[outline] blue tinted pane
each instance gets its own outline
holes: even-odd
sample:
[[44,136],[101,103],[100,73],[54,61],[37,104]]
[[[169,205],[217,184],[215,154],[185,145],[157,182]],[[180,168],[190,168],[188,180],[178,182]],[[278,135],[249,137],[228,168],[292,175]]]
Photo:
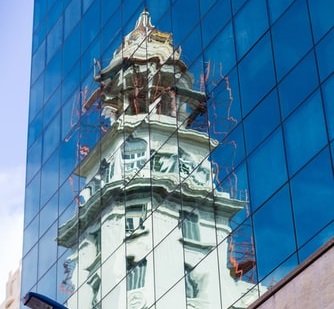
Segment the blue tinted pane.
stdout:
[[93,82],[94,63],[94,59],[99,59],[100,57],[100,41],[97,37],[82,56],[81,59],[81,76],[85,76],[88,72],[91,77],[90,80],[90,86]]
[[264,277],[287,258],[291,254],[296,251],[293,222],[289,191],[287,187],[285,186],[258,211],[254,215],[253,219],[254,225],[255,242],[256,252],[256,258],[260,281]]
[[79,62],[71,71],[62,84],[62,101],[65,102],[68,100],[73,100],[74,96],[77,101],[78,99],[78,103],[80,103],[79,94],[75,94],[73,93],[76,89],[78,86],[80,79],[80,69]]
[[47,50],[46,51],[46,57],[48,63],[60,47],[62,43],[63,37],[63,20],[61,17],[59,20],[51,30],[48,35],[46,41]]
[[28,151],[27,156],[26,181],[28,182],[30,181],[40,168],[41,164],[42,150],[42,139],[40,136],[40,138],[36,140],[34,144],[32,145]]
[[330,161],[328,148],[327,148],[318,156],[305,168],[292,179],[291,184],[291,189],[293,201],[298,242],[299,246],[303,245],[306,241],[334,218],[334,209],[333,205],[334,195],[334,184],[331,164]]
[[333,11],[334,13],[334,2],[331,0],[318,0],[316,1],[309,1],[309,5],[311,17],[313,33],[314,33],[315,41],[318,41],[334,24]]
[[330,140],[334,138],[334,76],[332,76],[323,86],[323,94],[326,113],[326,117],[329,134]]
[[38,240],[39,232],[39,218],[37,215],[33,221],[28,224],[30,225],[26,227],[24,231],[24,237],[23,250],[23,254],[25,254],[30,251],[31,248],[35,245]]
[[25,207],[24,226],[26,227],[31,221],[35,216],[39,210],[39,204],[40,182],[40,173],[35,176],[35,177],[27,186],[25,192]]
[[72,0],[72,1],[65,11],[64,31],[64,37],[66,38],[75,26],[79,21],[81,17],[81,0]]
[[44,132],[43,149],[43,162],[47,161],[46,160],[55,149],[58,145],[60,140],[60,113],[58,113],[47,128],[46,128]]
[[244,121],[244,126],[246,138],[246,146],[247,152],[251,152],[259,143],[263,141],[265,137],[271,133],[279,123],[280,119],[279,114],[277,95],[276,91],[274,91],[258,106]]
[[57,194],[52,197],[52,198],[44,207],[40,212],[40,228],[39,226],[40,233],[38,234],[42,235],[45,233],[47,229],[49,229],[52,224],[56,221],[58,214],[58,194]]
[[94,3],[89,9],[84,16],[82,20],[81,27],[82,25],[82,33],[85,34],[81,36],[81,49],[84,51],[93,40],[94,40],[98,33],[100,29],[100,7],[99,2],[94,2]]
[[282,14],[284,10],[286,10],[293,0],[278,0],[280,1],[274,0],[268,0],[268,5],[271,22],[272,23]]
[[284,76],[291,67],[296,64],[299,60],[312,46],[312,40],[306,4],[304,1],[296,1],[291,7],[278,21],[273,27],[272,31],[274,50],[277,72],[279,79]]
[[49,100],[48,99],[60,84],[61,80],[62,55],[62,51],[59,51],[47,66],[45,75],[45,79],[44,96],[45,100]]
[[30,291],[37,280],[37,276],[38,266],[37,268],[38,260],[38,246],[36,245],[24,258],[22,262],[22,286],[21,284],[22,291]]
[[231,1],[232,5],[232,8],[234,13],[247,1],[245,0],[233,0]]
[[28,132],[28,148],[30,147],[41,133],[42,128],[43,114],[44,113],[40,112],[29,125]]
[[250,1],[244,6],[235,19],[235,36],[237,48],[238,58],[240,59],[250,48],[268,28],[268,21],[266,17],[266,0],[254,0]]
[[262,39],[248,55],[244,58],[239,67],[241,99],[243,110],[243,114],[246,115],[262,97],[264,97],[268,91],[272,88],[275,83],[275,79],[272,55],[272,51],[269,36],[267,35]]
[[58,187],[58,174],[59,158],[59,154],[57,150],[46,163],[43,167],[42,171],[41,182],[41,206],[43,207],[50,197],[54,194]]
[[45,59],[46,47],[45,40],[40,46],[32,58],[31,77],[31,82],[33,83],[45,68]]
[[43,105],[43,100],[44,78],[44,74],[42,74],[36,82],[31,86],[30,90],[30,94],[29,115],[29,121],[32,121]]
[[202,21],[202,31],[203,43],[204,49],[211,41],[221,30],[231,18],[230,5],[228,1],[218,1],[210,10],[207,14]]
[[[83,0],[83,13],[85,13],[88,8],[89,8],[93,1],[94,0]],[[96,2],[99,0],[94,1]]]
[[[62,1],[57,1],[57,5],[54,6],[50,9],[49,10],[47,20],[48,27],[48,31],[53,27],[63,13],[63,6]],[[48,2],[49,9],[50,8],[49,3],[50,0]],[[54,2],[57,0],[51,0]]]
[[[118,1],[102,0],[101,6],[102,18],[102,24],[104,25],[106,21],[108,21],[110,17],[119,6],[119,2]],[[120,24],[118,24],[118,27],[120,27]]]
[[57,245],[56,241],[57,233],[57,224],[54,224],[44,235],[44,236],[39,239],[39,247],[38,274],[40,278],[51,266],[56,260],[57,254]]
[[56,265],[55,265],[50,269],[49,269],[47,273],[42,277],[38,283],[38,293],[39,293],[48,297],[54,300],[56,299],[57,289],[58,291],[59,287],[56,282],[57,278],[56,273]]
[[[121,18],[120,10],[118,10],[112,17],[105,26],[102,30],[101,37],[100,35],[101,44],[101,48],[103,52],[107,49],[110,44],[112,45],[110,54],[106,55],[105,58],[110,60],[112,57],[114,51],[121,45],[122,39]],[[113,34],[112,36],[109,34]]]
[[279,85],[280,98],[281,108],[283,119],[292,112],[306,97],[309,94],[313,91],[318,84],[317,72],[316,70],[314,53],[312,51]]
[[333,56],[334,52],[334,30],[332,30],[319,44],[316,49],[317,56],[319,67],[319,71],[321,80],[323,80],[334,71],[334,60]]
[[251,205],[254,210],[271,195],[281,185],[286,181],[287,177],[286,164],[284,154],[284,148],[282,138],[281,130],[278,130],[259,148],[249,157],[249,176]]
[[50,99],[46,104],[43,111],[43,123],[44,127],[48,125],[51,120],[59,109],[61,104],[60,92],[60,88],[58,88],[56,92],[52,95]]
[[320,95],[318,91],[291,116],[285,124],[286,149],[287,151],[289,171],[292,175],[294,173],[323,147],[327,140],[324,119]]
[[63,75],[66,76],[75,63],[79,60],[80,54],[80,28],[81,27],[77,26],[74,31],[70,34],[68,38],[65,42],[63,48]]
[[220,32],[210,44],[206,48],[204,52],[205,62],[207,65],[206,74],[205,78],[208,85],[209,90],[213,86],[217,84],[231,69],[236,64],[235,60],[234,37],[231,22],[225,29]]
[[[173,8],[172,21],[172,30],[173,34],[174,42],[176,46],[180,44],[184,39],[187,34],[195,27],[199,20],[199,12],[198,5],[195,6],[192,1],[186,1],[178,0]],[[186,12],[191,12],[191,14],[186,14]]]
[[38,29],[33,33],[33,39],[32,52],[35,53],[35,52],[38,48],[44,39],[45,39],[47,31],[46,31],[47,26],[46,21],[45,21],[40,24]]
[[35,0],[34,3],[34,29],[36,29],[40,22],[45,19],[47,11],[47,1],[43,0]]

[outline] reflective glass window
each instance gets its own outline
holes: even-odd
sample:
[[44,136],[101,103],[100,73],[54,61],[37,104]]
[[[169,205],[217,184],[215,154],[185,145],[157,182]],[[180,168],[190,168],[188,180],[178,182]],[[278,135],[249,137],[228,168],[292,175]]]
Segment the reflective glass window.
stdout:
[[299,173],[291,180],[291,185],[292,199],[294,210],[296,225],[298,245],[301,246],[320,230],[320,229],[333,220],[334,216],[334,209],[333,205],[334,195],[334,183],[331,163],[330,160],[328,148],[327,148],[313,160]]
[[[102,59],[107,59],[108,61],[101,63],[102,67],[103,67],[109,63],[115,50],[121,45],[122,39],[121,17],[120,10],[117,10],[112,17],[106,24],[102,30],[101,37],[100,35],[101,44],[101,48],[104,53],[106,49],[107,49],[109,45],[112,45],[109,50],[110,50],[110,53],[103,57]],[[113,35],[112,36],[109,34],[113,33]]]
[[330,0],[318,0],[316,1],[309,1],[309,5],[312,24],[312,28],[315,39],[317,41],[334,25],[334,21],[332,12],[334,11],[334,2]]
[[43,121],[43,114],[44,113],[40,112],[29,125],[28,132],[28,148],[32,145],[37,138],[41,134]]
[[[119,1],[101,0],[101,11],[102,17],[101,15],[102,21],[102,25],[104,25],[114,13],[114,12],[119,6]],[[120,24],[116,24],[118,25],[119,28],[120,26]]]
[[252,50],[242,61],[239,66],[239,72],[242,106],[243,114],[246,115],[263,96],[272,88],[275,83],[275,79],[272,55],[272,52],[269,35],[266,35]]
[[250,48],[268,28],[268,20],[266,17],[266,1],[262,0],[254,0],[252,1],[248,1],[235,18],[235,39],[236,41],[238,58],[240,59]]
[[250,195],[252,209],[255,209],[264,201],[287,180],[286,164],[284,154],[284,149],[281,130],[278,130],[272,134],[248,159]]
[[296,64],[299,60],[312,46],[312,40],[307,10],[305,1],[296,1],[289,9],[277,22],[272,29],[272,35],[274,50],[277,74],[280,80],[292,66]]
[[[211,41],[215,37],[227,23],[231,18],[230,6],[229,1],[218,1],[210,10],[202,20],[202,28],[203,46],[206,47]],[[202,4],[201,7],[202,10]]]
[[78,25],[68,37],[63,46],[63,76],[66,76],[69,72],[75,63],[79,60],[80,54],[80,26]]
[[50,31],[48,34],[47,39],[47,62],[49,62],[55,54],[62,44],[63,28],[63,20],[61,17],[58,22],[55,25]]
[[331,141],[334,137],[334,76],[332,76],[323,86],[323,94],[325,107],[327,124],[329,135]]
[[265,137],[271,133],[278,125],[280,120],[279,113],[278,101],[277,97],[277,93],[275,90],[267,96],[252,112],[244,121],[244,127],[246,139],[246,144],[247,152],[251,152],[259,143],[263,141]]
[[32,51],[34,54],[35,52],[43,41],[45,39],[47,31],[47,24],[45,19],[39,26],[39,27],[33,34]]
[[54,93],[46,104],[43,111],[43,126],[45,127],[49,124],[51,120],[59,109],[61,105],[60,88],[58,88],[55,93]]
[[288,187],[286,185],[255,213],[253,217],[256,253],[256,259],[259,277],[259,280],[261,280],[293,253],[296,249],[292,212]]
[[31,76],[31,82],[33,83],[45,68],[46,49],[46,45],[45,40],[39,47],[38,49],[32,57]]
[[[216,85],[236,64],[234,42],[234,37],[233,33],[232,24],[230,23],[222,30],[221,30],[211,43],[205,48],[204,53],[205,65],[206,63],[205,81],[209,84],[213,83]],[[213,85],[209,85],[209,89],[212,88]]]
[[[53,7],[49,6],[52,4],[53,5],[56,0],[52,0],[52,1],[49,0],[48,3],[49,8],[48,13],[47,21],[48,27],[48,32],[52,28],[59,19],[61,17],[62,20],[63,6],[63,1],[57,1],[57,5],[51,6]],[[53,3],[50,3],[51,2]]]
[[60,84],[61,80],[62,54],[60,50],[49,63],[46,68],[45,76],[45,80],[44,95],[45,100],[49,100],[48,99]]
[[72,1],[66,9],[64,14],[65,18],[64,23],[64,37],[66,38],[75,26],[79,21],[81,17],[81,0],[72,0]]
[[46,16],[47,10],[47,1],[43,0],[35,0],[34,3],[34,29],[36,29],[42,20],[44,20]]
[[57,244],[55,240],[56,240],[57,234],[57,224],[55,223],[39,240],[39,246],[38,269],[38,274],[40,278],[51,266],[56,260],[57,254]]
[[43,105],[43,99],[44,79],[44,74],[42,74],[36,82],[31,86],[30,90],[30,94],[29,115],[29,121],[32,121]]
[[[79,92],[74,92],[78,86],[78,84],[80,80],[80,63],[77,63],[65,79],[62,84],[62,101],[65,102],[71,101],[71,105],[73,102],[80,105],[80,97]],[[71,112],[68,116],[72,116]]]
[[301,63],[298,64],[293,70],[279,85],[280,104],[283,118],[290,114],[316,87],[318,84],[317,72],[316,69],[314,53],[312,51],[307,57],[303,59]]
[[23,292],[32,290],[32,287],[36,284],[37,280],[38,264],[38,245],[36,245],[23,259],[22,264],[22,272],[21,276],[22,280],[21,289]]
[[41,167],[42,147],[42,139],[40,136],[30,148],[28,151],[27,156],[26,179],[26,181],[29,182]]
[[236,12],[237,12],[244,3],[248,1],[245,0],[234,0],[232,1],[231,1],[234,14]]
[[40,173],[35,176],[35,178],[26,186],[25,195],[25,211],[24,222],[24,226],[27,226],[29,223],[35,216],[39,210],[39,204],[40,182]]
[[48,127],[44,130],[43,149],[43,162],[47,161],[46,160],[55,149],[58,145],[60,140],[60,113],[58,113],[54,119],[51,122]]
[[297,110],[291,116],[286,122],[284,126],[285,130],[285,140],[288,159],[288,165],[290,173],[294,173],[323,147],[327,141],[324,118],[320,95],[318,91]]
[[81,49],[84,51],[93,40],[94,40],[98,33],[100,29],[100,3],[99,1],[95,1],[94,3],[85,14],[81,22],[81,29],[83,34],[85,34],[81,36]]
[[320,77],[322,81],[323,80],[334,71],[334,61],[333,57],[334,45],[334,28],[318,45],[316,49],[316,53],[318,61]]
[[[199,20],[199,9],[196,0],[196,5],[191,1],[183,1],[177,0],[173,7],[172,20],[172,30],[174,43],[177,47],[180,43],[182,46],[182,42],[185,38],[195,26]],[[187,13],[185,12],[191,12],[191,14]],[[193,47],[196,49],[196,46]]]
[[49,202],[41,209],[40,214],[40,224],[39,228],[40,232],[40,235],[43,235],[46,231],[57,218],[58,214],[58,194],[55,194]]
[[43,206],[58,188],[58,174],[59,158],[59,154],[57,150],[50,158],[43,167],[42,169],[41,182],[41,205]]
[[[87,12],[86,11],[90,6],[94,0],[83,0],[83,13]],[[96,0],[94,1],[97,2]]]
[[23,255],[27,254],[36,243],[38,241],[39,231],[39,216],[36,216],[29,224],[24,230],[23,252]]
[[94,59],[99,59],[100,57],[100,42],[99,38],[96,38],[83,55],[81,55],[81,76],[86,76],[84,75],[89,74],[90,80],[89,86],[90,88],[93,84],[97,89],[98,85],[96,83],[95,86],[93,81],[94,63]]
[[59,290],[59,287],[56,282],[57,277],[56,270],[56,265],[55,265],[50,269],[49,269],[47,273],[39,280],[38,285],[38,293],[39,293],[48,297],[54,300],[56,300],[56,293],[58,288]]
[[272,23],[282,14],[293,1],[294,0],[279,0],[281,1],[273,0],[268,0],[268,6],[271,22]]

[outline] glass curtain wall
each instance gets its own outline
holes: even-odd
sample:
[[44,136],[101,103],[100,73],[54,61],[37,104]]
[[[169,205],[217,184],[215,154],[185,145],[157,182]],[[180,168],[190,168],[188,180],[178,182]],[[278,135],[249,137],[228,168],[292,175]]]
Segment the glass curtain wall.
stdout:
[[71,308],[178,308],[245,308],[278,282],[334,235],[333,181],[334,131],[334,64],[333,60],[334,38],[333,2],[329,0],[314,1],[308,0],[232,0],[145,0],[35,0],[26,181],[23,260],[21,292],[37,291]]

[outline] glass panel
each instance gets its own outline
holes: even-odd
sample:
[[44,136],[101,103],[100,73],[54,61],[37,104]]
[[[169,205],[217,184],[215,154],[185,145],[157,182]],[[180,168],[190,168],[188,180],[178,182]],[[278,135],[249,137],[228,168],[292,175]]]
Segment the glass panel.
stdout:
[[292,72],[280,83],[279,88],[281,108],[283,118],[290,114],[315,88],[318,84],[318,79],[316,70],[314,53],[312,52],[305,58],[304,58],[300,64],[292,70]]
[[323,86],[323,94],[325,107],[327,124],[328,127],[329,137],[331,141],[334,137],[334,77],[331,77]]
[[242,57],[268,28],[268,19],[263,17],[266,16],[266,1],[262,0],[254,0],[246,3],[246,4],[238,14],[235,18],[235,35],[237,50],[238,58],[241,59]]
[[252,203],[251,205],[253,210],[254,210],[270,196],[281,185],[287,180],[286,161],[285,163],[284,149],[281,130],[277,130],[250,156],[248,161],[249,173],[250,195]]
[[46,45],[45,41],[44,41],[32,57],[31,79],[31,83],[35,82],[38,76],[41,74],[45,67],[46,49]]
[[38,239],[39,233],[39,216],[36,216],[34,220],[25,228],[24,233],[23,251],[23,255],[27,254],[27,253],[36,243]]
[[40,173],[38,173],[32,181],[28,184],[27,184],[25,192],[25,209],[24,222],[24,226],[27,226],[29,223],[35,216],[39,210],[39,205],[40,183]]
[[59,85],[61,81],[62,76],[61,75],[60,69],[62,65],[62,54],[61,50],[60,50],[49,63],[46,68],[45,75],[45,79],[44,96],[45,100],[48,100],[49,98]]
[[206,67],[205,75],[203,77],[207,87],[210,90],[216,86],[222,79],[226,78],[225,74],[227,74],[235,65],[235,51],[233,31],[231,22],[214,38],[214,40],[204,49],[204,56]]
[[47,39],[47,62],[49,62],[55,54],[62,44],[63,34],[63,18],[60,18],[59,20],[50,31],[48,34]]
[[247,151],[249,153],[257,146],[279,125],[280,119],[279,115],[280,115],[278,104],[277,93],[275,89],[274,91],[267,96],[252,112],[244,121],[245,138]]
[[297,247],[295,242],[292,212],[288,188],[286,185],[255,213],[253,218],[254,226],[254,231],[256,251],[256,257],[259,279],[261,280],[274,270],[282,262],[293,253],[296,251]]
[[320,79],[323,80],[334,71],[334,61],[332,55],[334,48],[334,30],[332,30],[318,45],[316,51],[318,62],[319,67]]
[[53,223],[57,220],[58,216],[58,194],[55,194],[52,198],[44,207],[40,212],[40,224],[39,231],[40,231],[39,235],[43,235],[46,231],[51,225]]
[[[220,33],[222,29],[227,23],[231,18],[230,5],[228,1],[218,1],[210,10],[206,16],[202,20],[202,28],[203,46],[206,47],[212,40],[216,35],[221,36],[222,34]],[[210,1],[205,1],[201,0],[201,10],[204,10],[203,5],[207,6],[211,5]],[[224,44],[224,40],[222,38],[218,43]],[[216,38],[212,43],[216,45]],[[223,48],[224,53],[229,54]],[[225,37],[229,38],[226,34]]]
[[334,23],[331,12],[333,12],[334,10],[334,3],[330,0],[320,0],[316,1],[309,1],[309,5],[312,24],[313,34],[314,32],[315,41],[318,41],[332,26],[333,28]]
[[31,86],[30,93],[29,117],[29,119],[30,123],[31,122],[40,110],[44,103],[43,99],[44,79],[44,74],[42,74],[36,82]]
[[39,244],[38,267],[38,274],[40,278],[49,268],[50,268],[53,263],[55,263],[57,256],[57,244],[55,240],[57,236],[57,223],[55,223],[39,240]]
[[26,293],[26,291],[31,291],[33,286],[35,285],[37,281],[38,261],[38,245],[36,245],[23,259],[22,264],[22,280],[21,289],[23,293]]
[[43,149],[43,162],[47,161],[46,160],[55,149],[58,145],[60,140],[60,113],[58,113],[47,128],[44,130]]
[[41,111],[29,125],[28,130],[28,148],[34,143],[41,133],[42,131],[43,118],[43,114]]
[[[182,278],[184,274],[183,255],[183,247],[179,240],[182,234],[180,229],[174,229],[155,249],[154,253],[154,257],[155,263],[154,262],[155,274],[156,274],[155,278],[156,298],[159,298],[171,288],[176,282]],[[180,288],[182,288],[182,294],[185,293],[184,285]],[[178,296],[178,300],[179,302],[183,299]],[[172,218],[176,221],[179,218]],[[166,226],[166,223],[162,225]],[[174,271],[169,271],[172,269]]]
[[79,21],[81,17],[81,0],[72,0],[72,2],[68,6],[65,11],[64,30],[64,38],[66,38],[75,26]]
[[251,51],[242,61],[239,66],[240,82],[241,99],[243,110],[243,114],[246,115],[263,96],[272,88],[275,83],[274,67],[273,64],[272,53],[269,35],[266,35]]
[[[58,90],[54,93],[50,99],[46,104],[43,111],[43,127],[45,128],[50,122],[53,117],[54,119],[54,117],[56,113],[60,108],[61,103],[60,98],[61,93],[60,92],[60,88],[58,88]],[[58,135],[60,134],[59,132]]]
[[68,37],[63,46],[63,76],[67,76],[67,75],[75,63],[79,60],[80,54],[80,26],[78,25],[71,33]]
[[[114,12],[119,6],[119,1],[102,0],[101,3],[102,20],[102,24],[104,25],[114,13]],[[121,24],[115,23],[119,25]]]
[[38,293],[39,293],[52,299],[56,299],[56,291],[57,287],[56,280],[56,265],[55,265],[50,269],[48,271],[38,283],[37,287]]
[[317,92],[297,110],[291,116],[285,124],[285,139],[289,170],[291,174],[293,174],[323,147],[327,141],[323,111],[319,92]]
[[272,23],[274,23],[277,18],[284,12],[291,3],[294,0],[282,0],[278,1],[274,0],[268,0],[268,5],[271,22]]
[[40,138],[36,140],[34,144],[32,145],[28,151],[27,156],[26,179],[26,183],[30,182],[30,181],[40,168],[41,167],[42,147],[42,139],[40,136]]
[[59,175],[58,171],[59,167],[59,152],[55,151],[53,155],[50,158],[45,164],[42,170],[41,183],[41,205],[43,206],[54,193],[58,188],[58,181]]
[[282,17],[278,21],[272,28],[272,33],[274,50],[277,73],[279,80],[283,77],[292,66],[296,64],[299,60],[312,46],[312,40],[306,5],[305,1],[296,1]]
[[332,202],[334,198],[334,183],[328,148],[327,148],[319,155],[299,173],[291,180],[291,184],[292,200],[294,209],[298,244],[301,246],[334,218],[334,208]]
[[95,1],[94,3],[89,9],[84,16],[81,21],[81,25],[82,33],[85,34],[81,36],[81,49],[84,51],[93,40],[94,40],[98,33],[100,29],[100,3],[99,1]]

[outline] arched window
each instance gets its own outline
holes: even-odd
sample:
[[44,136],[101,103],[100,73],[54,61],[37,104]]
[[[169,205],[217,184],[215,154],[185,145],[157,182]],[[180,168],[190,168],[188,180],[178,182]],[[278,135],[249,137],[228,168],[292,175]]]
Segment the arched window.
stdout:
[[126,172],[136,170],[138,170],[144,165],[146,161],[147,143],[145,140],[137,138],[129,137],[125,142],[122,151],[122,158],[124,162],[125,173]]

